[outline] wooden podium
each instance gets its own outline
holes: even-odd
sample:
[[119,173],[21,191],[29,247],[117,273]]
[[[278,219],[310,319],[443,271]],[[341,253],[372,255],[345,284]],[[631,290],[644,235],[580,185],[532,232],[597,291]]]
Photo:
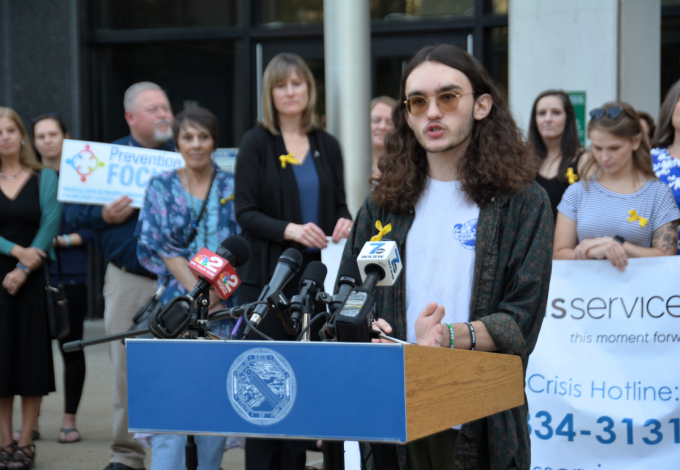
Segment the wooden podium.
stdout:
[[524,390],[521,360],[517,357],[498,354],[395,344],[131,339],[127,341],[128,375],[129,429],[135,432],[229,435],[298,439],[353,440],[404,443],[523,404]]

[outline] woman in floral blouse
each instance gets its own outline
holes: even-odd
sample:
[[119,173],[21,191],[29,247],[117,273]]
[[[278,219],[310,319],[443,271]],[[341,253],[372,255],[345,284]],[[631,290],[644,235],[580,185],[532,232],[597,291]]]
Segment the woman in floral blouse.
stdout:
[[[150,180],[139,220],[138,230],[139,234],[138,257],[141,264],[150,271],[157,274],[159,287],[168,280],[168,284],[161,297],[162,304],[177,296],[184,295],[194,287],[196,280],[187,266],[188,258],[204,246],[214,252],[223,239],[238,231],[233,205],[234,176],[215,167],[210,159],[218,143],[218,127],[216,117],[210,112],[202,107],[181,112],[175,119],[173,130],[175,143],[185,162],[186,167],[157,175]],[[184,469],[185,435],[155,435],[151,438],[152,454],[151,470]],[[225,437],[207,436],[196,436],[196,440],[202,469],[219,470],[225,441]],[[210,310],[235,306],[235,296],[230,297],[225,304],[215,294],[210,293]],[[225,325],[211,325],[214,333],[224,336]],[[191,230],[195,225],[197,234],[189,247],[185,247]],[[204,199],[209,192],[208,201],[201,219],[197,221]]]
[[[652,143],[651,157],[653,170],[658,178],[672,189],[676,202],[680,207],[680,79],[668,91],[665,99],[660,108],[658,123]],[[680,243],[676,253],[680,254]]]

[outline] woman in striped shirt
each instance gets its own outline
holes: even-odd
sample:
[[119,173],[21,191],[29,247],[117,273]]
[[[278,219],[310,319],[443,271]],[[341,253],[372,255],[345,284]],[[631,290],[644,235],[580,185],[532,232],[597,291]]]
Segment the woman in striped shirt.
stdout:
[[570,185],[558,207],[554,244],[554,259],[608,259],[618,270],[624,270],[629,258],[675,255],[676,250],[680,212],[669,188],[657,179],[651,167],[649,146],[643,138],[639,117],[634,109],[628,103],[616,102],[607,104],[590,112],[588,132],[591,143],[591,156],[584,161],[579,174],[589,176],[583,181]]

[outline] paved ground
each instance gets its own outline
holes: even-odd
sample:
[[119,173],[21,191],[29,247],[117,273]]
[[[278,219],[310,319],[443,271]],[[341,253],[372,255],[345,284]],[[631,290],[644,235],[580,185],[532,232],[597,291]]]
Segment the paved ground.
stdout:
[[[111,384],[110,365],[106,343],[86,348],[87,374],[83,396],[78,413],[77,425],[82,437],[81,442],[70,444],[60,444],[56,441],[61,421],[63,408],[62,361],[55,340],[54,345],[54,361],[57,386],[57,392],[51,394],[43,400],[40,419],[41,439],[36,442],[36,470],[101,470],[109,463],[109,448],[111,436]],[[244,452],[240,449],[231,449],[224,454],[222,469],[229,470],[244,470]],[[94,338],[104,335],[104,325],[102,320],[85,322],[85,338]],[[321,454],[317,452],[308,452],[307,463],[320,468]],[[18,429],[20,421],[20,408],[18,397],[14,407],[14,428]],[[146,467],[149,468],[150,451],[147,451]]]

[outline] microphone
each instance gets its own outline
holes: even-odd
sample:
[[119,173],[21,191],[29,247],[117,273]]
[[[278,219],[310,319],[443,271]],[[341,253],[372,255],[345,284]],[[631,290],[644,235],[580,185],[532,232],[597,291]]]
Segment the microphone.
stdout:
[[371,323],[373,318],[372,312],[374,305],[374,293],[376,286],[393,286],[403,267],[398,251],[396,242],[385,240],[377,242],[367,242],[357,258],[357,262],[363,281],[361,286],[352,290],[343,305],[335,314],[334,331],[339,342],[370,342]]
[[193,301],[211,287],[221,299],[226,300],[241,283],[234,269],[241,266],[247,262],[251,255],[251,249],[248,243],[244,238],[237,235],[232,235],[224,240],[217,249],[217,253],[212,252],[203,246],[188,263],[189,268],[197,279],[198,283],[187,296]]
[[314,299],[318,291],[322,289],[327,272],[327,267],[322,263],[317,261],[310,262],[302,276],[299,286],[300,290],[299,295],[294,296],[291,302],[290,331],[287,324],[285,325],[287,334],[295,334],[299,331],[302,314],[307,315],[312,314],[314,310]]
[[400,258],[396,242],[385,239],[375,242],[370,241],[365,244],[356,260],[362,277],[362,287],[374,289],[376,285],[383,286],[393,286],[403,267],[403,264]]
[[[149,329],[154,336],[162,338],[174,338],[186,329],[191,320],[192,309],[194,301],[211,287],[216,287],[215,291],[223,299],[228,298],[236,287],[240,284],[240,279],[235,275],[234,267],[239,267],[247,262],[251,255],[251,248],[245,239],[237,235],[233,235],[223,240],[218,248],[216,254],[204,247],[188,263],[190,269],[198,279],[197,283],[188,295],[176,297],[167,304],[156,314],[149,317]],[[194,266],[192,270],[192,262]]]
[[[293,248],[287,248],[279,258],[276,268],[268,285],[264,287],[257,301],[263,301],[279,291],[281,291],[297,272],[303,260],[301,253],[297,250]],[[269,309],[269,305],[259,305],[253,309],[253,314],[250,320],[256,327],[260,322]],[[243,335],[244,339],[248,337],[252,330],[249,324]]]
[[337,294],[333,295],[330,307],[331,313],[333,313],[339,309],[344,303],[351,292],[361,281],[361,274],[357,263],[355,257],[344,257],[341,263],[342,267],[338,273],[336,284],[338,286],[338,290]]

